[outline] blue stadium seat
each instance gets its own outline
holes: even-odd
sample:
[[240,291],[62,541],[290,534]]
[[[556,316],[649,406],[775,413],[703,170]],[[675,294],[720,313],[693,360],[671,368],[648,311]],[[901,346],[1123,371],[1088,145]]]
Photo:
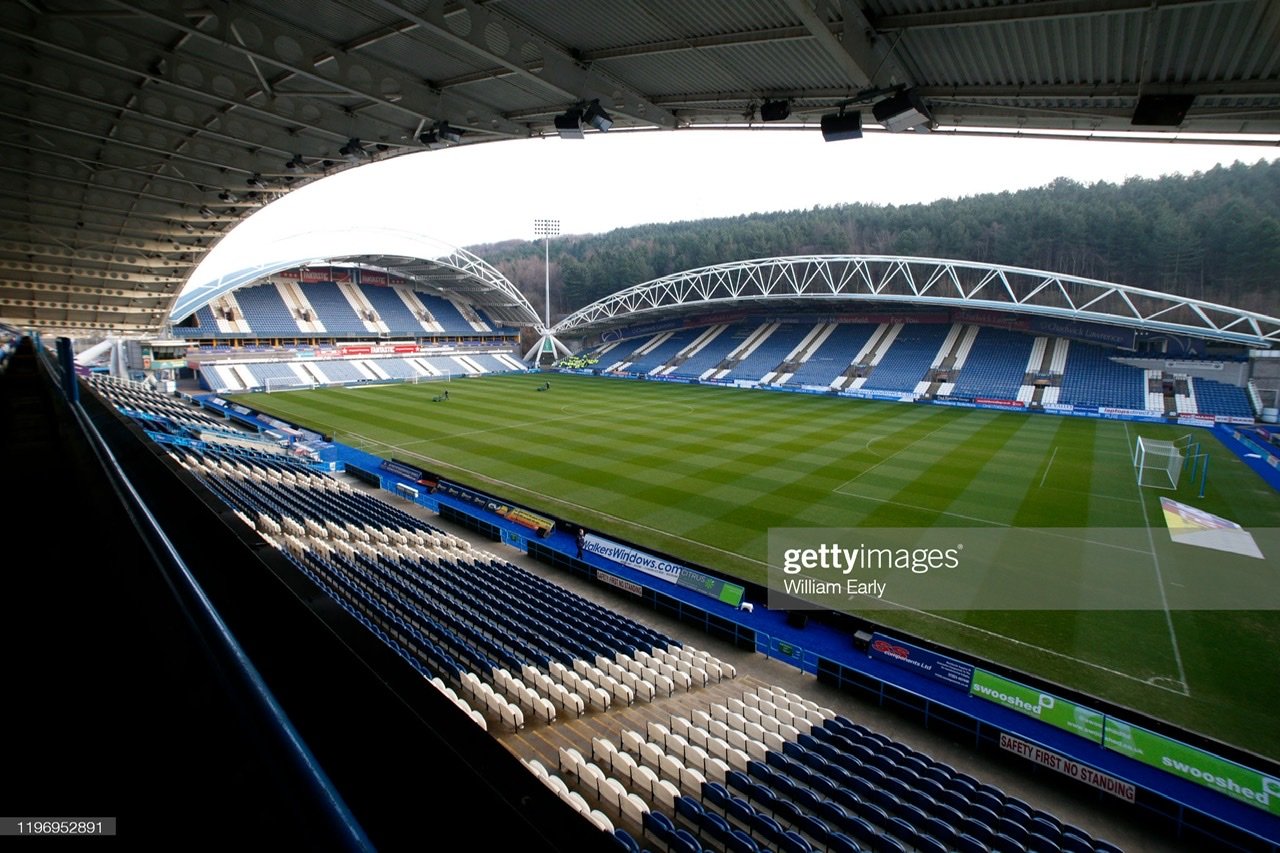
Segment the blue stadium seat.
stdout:
[[829,853],[861,853],[862,849],[853,839],[842,833],[836,833],[827,838],[827,845]]

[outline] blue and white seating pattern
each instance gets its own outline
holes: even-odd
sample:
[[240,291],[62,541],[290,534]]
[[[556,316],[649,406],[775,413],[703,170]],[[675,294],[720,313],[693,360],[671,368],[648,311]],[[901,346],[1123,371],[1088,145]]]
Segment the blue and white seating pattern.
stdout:
[[1065,404],[1146,410],[1145,370],[1111,361],[1109,351],[1094,345],[1073,341],[1068,351],[1057,402]]
[[[307,300],[314,309],[315,317],[324,327],[328,335],[368,336],[370,332],[365,323],[356,312],[350,301],[335,282],[319,282],[306,285],[304,292]],[[254,318],[250,317],[250,324],[252,328]]]
[[952,395],[969,398],[980,397],[1008,400],[1015,399],[1026,375],[1026,369],[1035,338],[1029,335],[998,328],[984,327],[979,331],[952,389]]
[[[281,336],[293,338],[303,333],[293,313],[284,301],[275,285],[267,283],[242,288],[235,291],[235,297],[254,336],[265,337]],[[215,324],[212,328],[203,328],[199,330],[182,329],[189,337],[194,330],[202,337],[222,337]]]
[[840,324],[795,372],[785,384],[794,386],[807,385],[830,386],[849,366],[876,329],[876,324],[863,323],[859,324]]
[[[1038,853],[1116,853],[1116,848],[1024,802],[783,689],[766,686],[687,717],[671,716],[671,726],[650,721],[645,733],[624,729],[618,741],[595,737],[590,761],[571,749],[560,749],[560,770],[579,789],[623,817],[640,823],[646,836],[670,850],[888,851]],[[758,738],[773,733],[768,745]]]
[[912,392],[925,375],[951,329],[949,323],[933,324],[909,324],[904,326],[881,357],[879,362],[871,371],[862,387],[871,390]]
[[1194,386],[1196,407],[1199,413],[1230,417],[1248,418],[1252,419],[1255,415],[1246,390],[1240,387],[1204,378],[1193,378],[1188,381]]
[[813,324],[807,323],[798,324],[782,324],[722,378],[729,380],[741,379],[746,380],[758,380],[781,364],[790,352],[796,348],[813,329]]

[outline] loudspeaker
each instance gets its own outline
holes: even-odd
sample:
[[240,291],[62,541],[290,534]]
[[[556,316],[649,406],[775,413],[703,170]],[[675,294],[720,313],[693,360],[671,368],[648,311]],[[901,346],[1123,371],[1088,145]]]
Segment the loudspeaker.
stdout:
[[789,101],[785,100],[774,100],[764,102],[760,108],[760,117],[763,122],[767,122],[782,121],[789,117],[790,111]]
[[854,633],[853,640],[853,646],[860,651],[867,652],[869,648],[872,638],[872,634],[859,630]]
[[825,142],[862,138],[862,131],[861,112],[855,111],[848,113],[835,113],[822,116],[821,121],[821,131]]
[[806,627],[809,616],[808,611],[789,611],[786,620],[786,624],[791,627],[802,629]]
[[1182,123],[1194,99],[1195,95],[1177,94],[1173,95],[1157,94],[1144,94],[1138,100],[1131,121],[1132,125],[1175,127]]

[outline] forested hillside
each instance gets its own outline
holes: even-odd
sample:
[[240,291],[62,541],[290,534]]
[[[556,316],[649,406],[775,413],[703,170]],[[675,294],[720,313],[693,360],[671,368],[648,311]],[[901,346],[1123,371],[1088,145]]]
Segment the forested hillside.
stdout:
[[[1100,279],[1220,302],[1276,315],[1280,305],[1280,162],[1215,168],[1207,173],[1086,185],[1064,178],[1040,188],[904,206],[859,204],[626,228],[598,235],[560,237],[551,242],[553,319],[626,286],[686,269],[741,259],[808,253],[864,253],[927,256],[1016,265]],[[512,241],[469,248],[515,281],[541,313],[543,298],[543,250],[541,242]]]

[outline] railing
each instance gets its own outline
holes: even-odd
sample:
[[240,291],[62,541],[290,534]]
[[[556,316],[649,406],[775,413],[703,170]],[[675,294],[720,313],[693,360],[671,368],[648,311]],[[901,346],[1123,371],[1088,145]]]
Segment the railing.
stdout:
[[75,420],[150,551],[188,625],[198,637],[224,690],[244,712],[249,729],[257,735],[265,752],[277,760],[272,762],[283,788],[294,793],[307,810],[306,819],[315,823],[308,831],[338,849],[372,851],[374,846],[272,693],[266,683],[136,489],[78,397],[78,382],[47,351],[40,349],[41,362],[49,376],[62,391]]

